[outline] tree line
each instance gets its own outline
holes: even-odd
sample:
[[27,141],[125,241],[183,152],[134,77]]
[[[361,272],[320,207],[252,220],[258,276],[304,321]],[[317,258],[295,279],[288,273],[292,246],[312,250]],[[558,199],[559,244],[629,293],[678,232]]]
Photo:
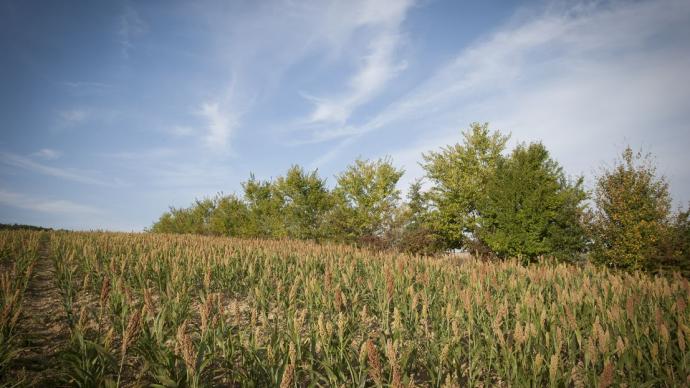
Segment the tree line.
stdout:
[[453,250],[468,251],[478,256],[494,258],[518,257],[527,262],[544,256],[566,261],[588,260],[618,268],[656,270],[669,268],[690,271],[690,210],[673,210],[667,180],[656,173],[652,157],[627,147],[611,167],[602,169],[593,190],[585,190],[583,177],[569,177],[541,142],[519,144],[509,152],[506,148],[509,137],[482,124],[474,123],[462,135],[461,142],[423,154],[424,179],[412,183],[404,199],[397,185],[404,171],[396,168],[390,158],[371,160],[358,159],[337,176],[335,186],[331,190],[317,170],[309,171],[295,164],[284,175],[271,180],[259,180],[252,174],[242,185],[243,195],[230,194],[197,200],[187,208],[169,208],[149,230],[161,233],[187,233],[255,238],[289,238],[350,243],[381,249],[393,249],[418,254],[431,254]]

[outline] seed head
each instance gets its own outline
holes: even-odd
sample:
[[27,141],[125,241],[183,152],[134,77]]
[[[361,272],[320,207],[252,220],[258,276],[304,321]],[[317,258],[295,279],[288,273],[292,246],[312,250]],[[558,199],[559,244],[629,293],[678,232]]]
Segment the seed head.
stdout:
[[181,355],[184,361],[189,374],[192,375],[195,373],[196,367],[196,359],[197,357],[191,337],[186,331],[187,321],[185,321],[178,327],[177,334],[177,350]]
[[604,367],[603,371],[599,377],[599,388],[607,388],[612,385],[613,381],[614,373],[613,364],[612,366],[611,362],[607,362]]
[[294,377],[294,364],[291,363],[287,365],[287,366],[283,373],[282,378],[280,384],[280,388],[287,388],[292,386]]
[[684,335],[680,328],[677,331],[678,344],[680,349],[683,354],[685,353],[686,345]]
[[345,315],[341,312],[339,312],[337,318],[338,337],[341,341],[344,337],[344,335],[347,322]]
[[369,374],[372,379],[377,385],[381,385],[382,381],[382,374],[378,351],[376,346],[374,342],[369,338],[366,343],[367,345],[367,353],[369,369]]
[[626,304],[626,311],[627,317],[630,321],[634,321],[635,305],[634,299],[631,294],[627,297]]
[[540,371],[543,365],[544,359],[541,353],[537,353],[533,367],[536,374],[538,374]]
[[620,336],[617,337],[616,347],[616,351],[618,355],[618,357],[622,357],[622,356],[625,351],[626,346],[624,342]]
[[100,295],[100,303],[101,309],[105,307],[110,294],[110,279],[109,277],[105,277],[102,283],[102,285]]
[[513,336],[514,340],[517,345],[521,345],[526,339],[526,335],[525,337],[523,327],[519,321],[516,321],[515,327],[514,329]]
[[291,364],[296,365],[297,358],[297,354],[296,349],[294,343],[291,342],[289,345],[288,351],[289,359]]
[[141,316],[141,310],[137,309],[130,317],[125,332],[123,333],[123,337],[121,347],[121,351],[123,355],[126,353],[127,349],[137,334],[139,329]]
[[576,366],[574,366],[571,372],[571,379],[575,388],[584,388],[585,386],[584,366],[581,360]]
[[549,371],[550,381],[555,383],[557,376],[559,364],[559,358],[557,354],[553,354],[551,357],[549,367]]

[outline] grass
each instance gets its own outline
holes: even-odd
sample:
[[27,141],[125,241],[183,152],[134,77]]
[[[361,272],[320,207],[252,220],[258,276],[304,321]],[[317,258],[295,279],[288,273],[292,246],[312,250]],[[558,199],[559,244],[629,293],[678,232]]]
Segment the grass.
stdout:
[[18,334],[18,326],[22,310],[22,304],[30,277],[39,255],[38,251],[40,235],[38,232],[16,232],[0,231],[0,382],[7,375],[21,348],[21,339]]
[[[66,384],[85,386],[123,385],[186,386],[375,386],[382,387],[425,386],[682,386],[690,384],[690,284],[682,276],[653,277],[640,273],[619,273],[592,266],[579,267],[545,262],[528,266],[512,261],[494,263],[424,258],[366,251],[339,245],[321,245],[296,241],[271,241],[143,234],[47,232],[62,302],[54,308],[68,320],[71,340],[61,356],[60,376]],[[0,231],[3,270],[14,267],[11,285],[2,284],[2,307],[12,303],[12,312],[22,307],[11,295],[27,288],[31,263],[37,259],[39,232]],[[3,334],[12,325],[1,321]]]

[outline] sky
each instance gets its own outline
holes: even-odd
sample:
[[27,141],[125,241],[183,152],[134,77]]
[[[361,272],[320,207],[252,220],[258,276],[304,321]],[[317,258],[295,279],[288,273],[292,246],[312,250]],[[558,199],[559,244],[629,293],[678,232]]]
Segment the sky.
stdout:
[[510,148],[521,142],[542,141],[569,176],[584,175],[589,189],[602,168],[611,165],[627,144],[654,155],[659,174],[667,177],[676,207],[690,203],[690,1],[552,1],[332,0],[192,1],[64,1],[0,0],[0,221],[82,230],[98,229],[136,231],[149,227],[169,206],[187,206],[197,198],[239,191],[251,172],[263,180],[282,175],[293,163],[315,170],[332,186],[336,175],[357,158],[373,159],[388,156],[405,171],[400,189],[424,175],[421,154],[457,142],[472,122],[489,122],[491,128],[511,135]]

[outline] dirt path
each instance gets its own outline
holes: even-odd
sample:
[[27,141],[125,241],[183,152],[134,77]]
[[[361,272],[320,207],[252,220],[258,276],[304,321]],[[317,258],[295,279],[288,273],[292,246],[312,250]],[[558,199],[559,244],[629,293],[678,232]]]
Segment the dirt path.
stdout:
[[69,338],[69,329],[62,307],[60,294],[55,282],[55,270],[53,262],[50,256],[50,245],[49,236],[46,232],[42,238],[39,253],[39,257],[25,294],[19,328],[20,337],[26,339],[22,350],[15,361],[16,371],[16,377],[21,379],[24,374],[28,386],[56,386],[58,360],[56,356],[60,350],[65,347]]

